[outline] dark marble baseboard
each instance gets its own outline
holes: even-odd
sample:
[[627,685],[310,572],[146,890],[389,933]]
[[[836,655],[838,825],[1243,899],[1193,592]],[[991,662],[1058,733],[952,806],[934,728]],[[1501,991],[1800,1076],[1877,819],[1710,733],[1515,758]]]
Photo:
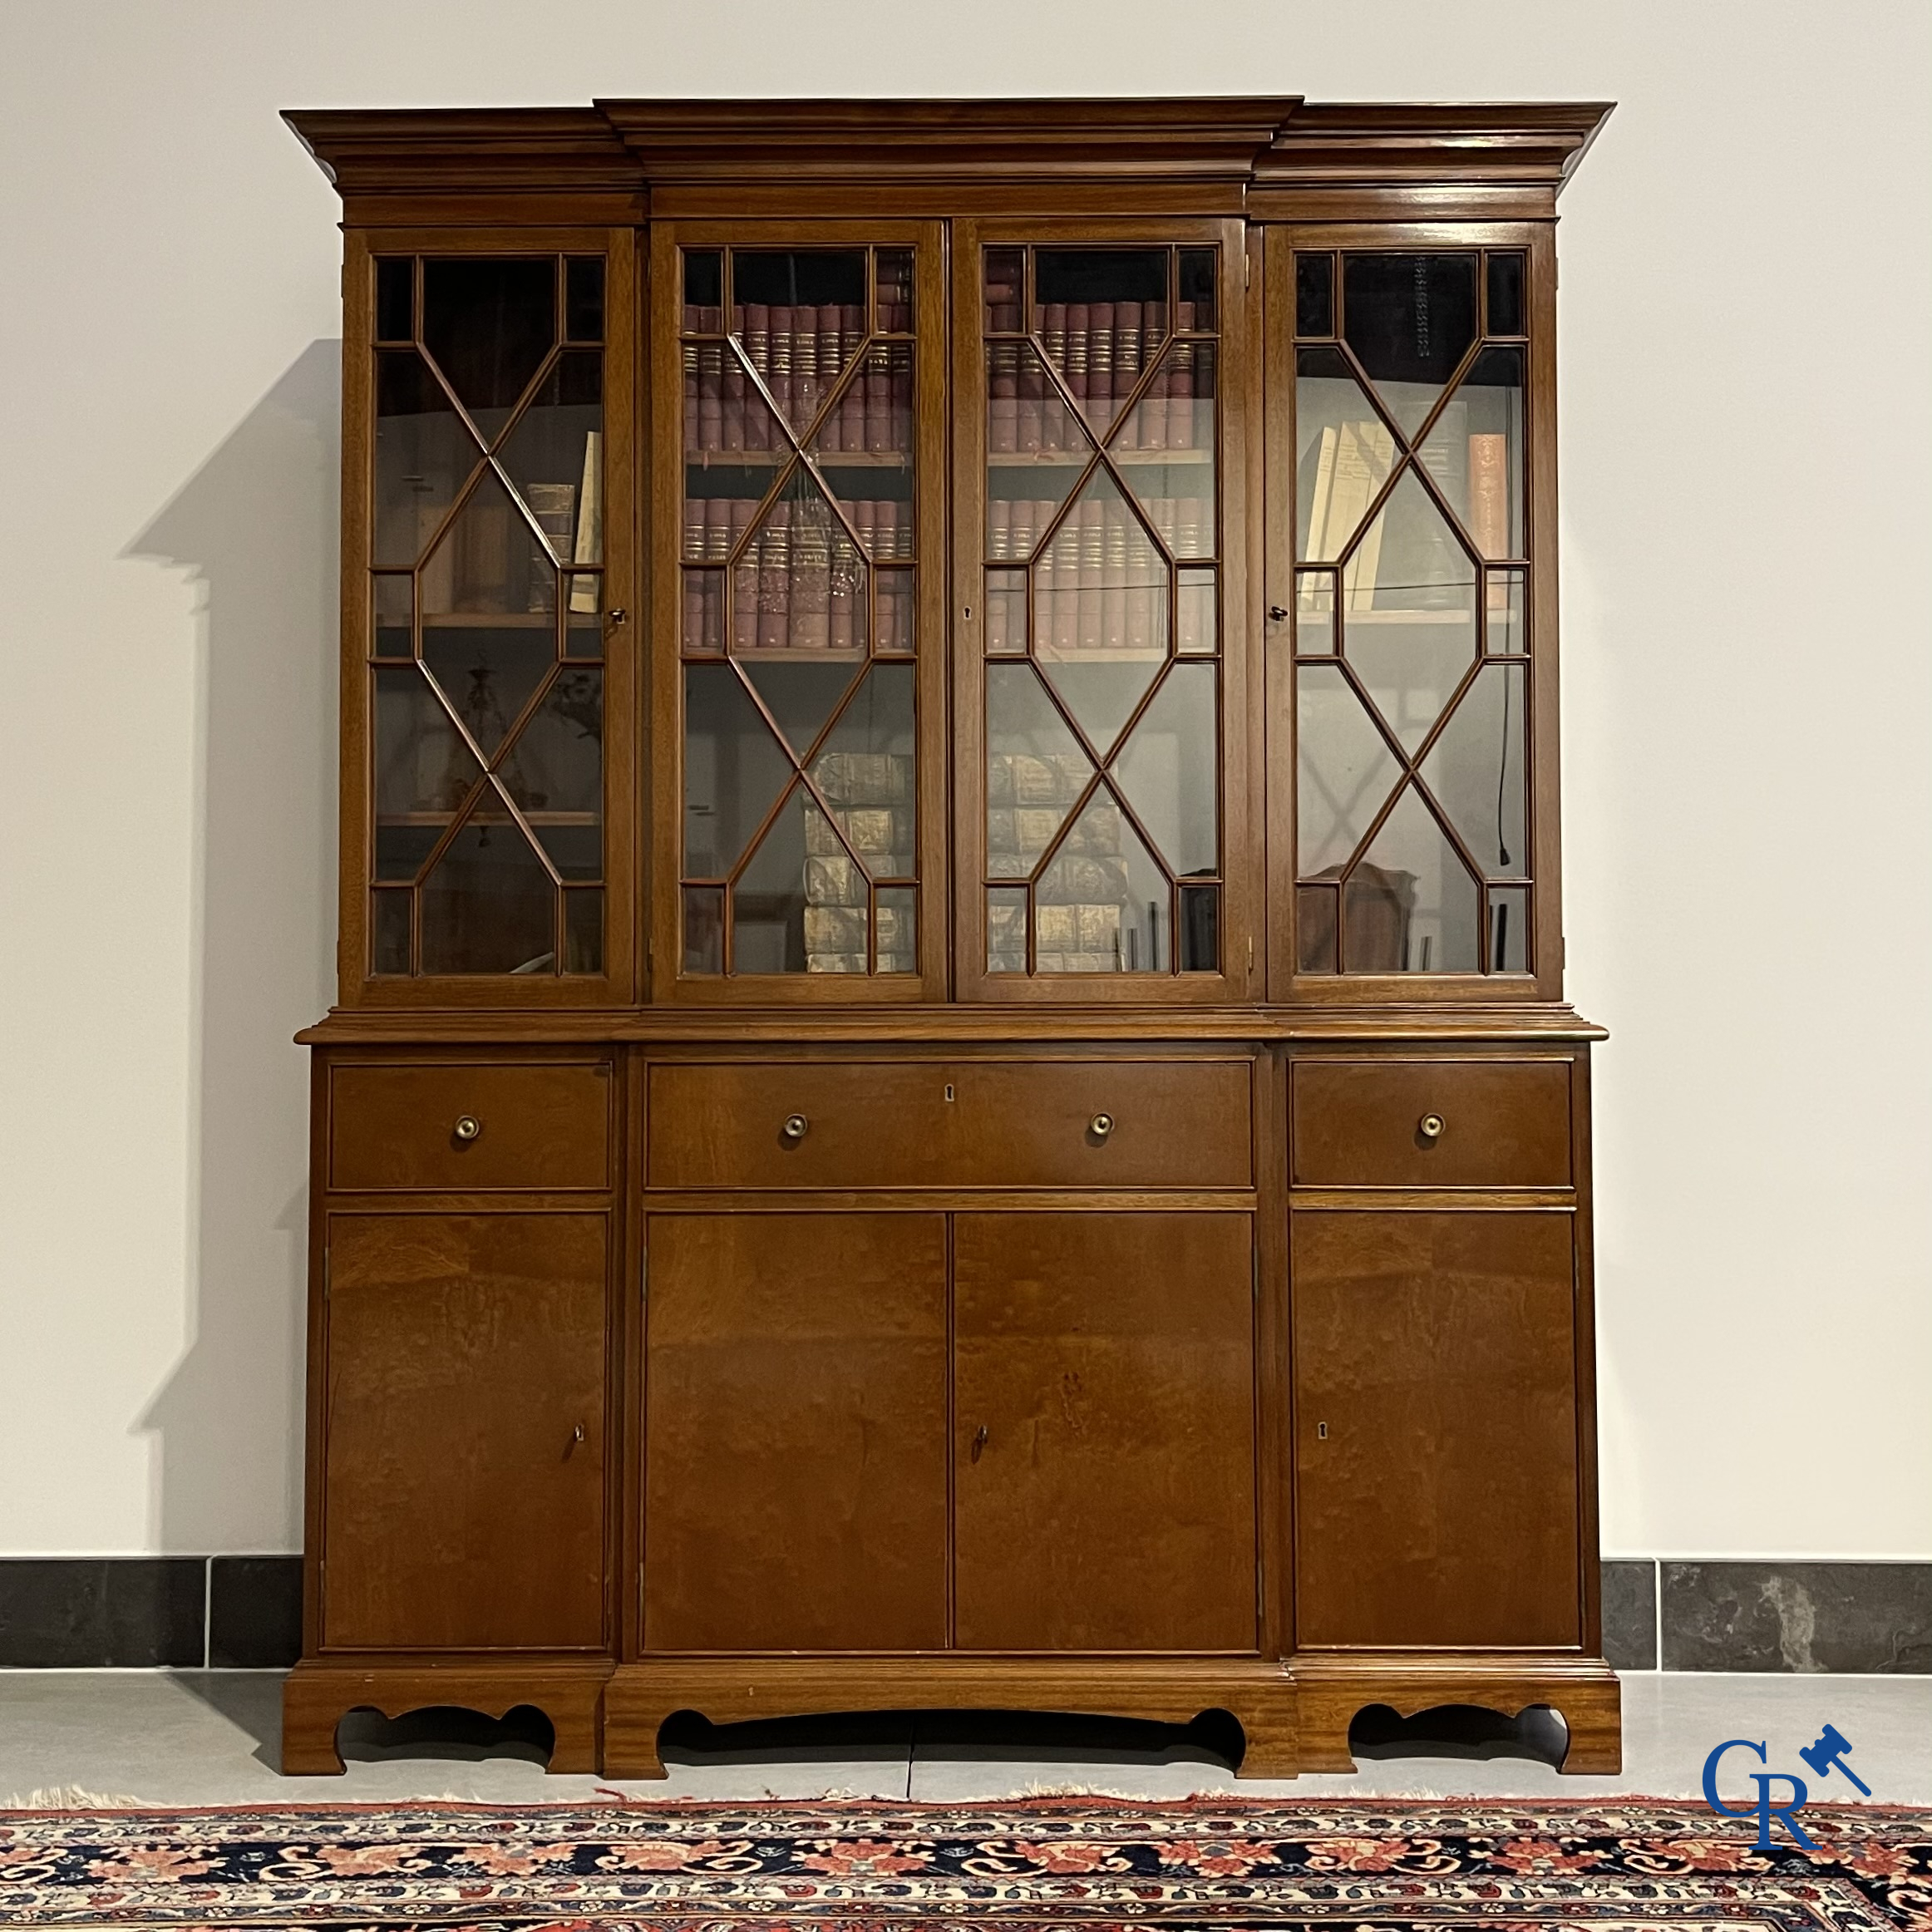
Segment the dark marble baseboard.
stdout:
[[[1932,1673],[1932,1563],[1609,1561],[1602,1566],[1604,1655],[1619,1670],[1657,1669],[1678,1671]],[[292,1664],[300,1651],[301,1559],[289,1555],[95,1559],[0,1559],[0,1667],[57,1668],[142,1667],[274,1668]]]

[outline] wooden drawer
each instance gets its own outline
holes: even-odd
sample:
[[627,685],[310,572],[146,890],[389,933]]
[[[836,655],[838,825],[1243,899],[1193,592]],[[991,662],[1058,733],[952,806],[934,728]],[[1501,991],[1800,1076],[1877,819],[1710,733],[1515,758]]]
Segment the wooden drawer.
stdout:
[[[608,1062],[572,1063],[337,1064],[330,1071],[328,1185],[339,1191],[408,1189],[437,1190],[595,1189],[609,1188],[612,1082]],[[474,1138],[460,1137],[458,1121],[475,1121]]]
[[[801,1061],[771,1063],[658,1065],[651,1071],[648,1183],[654,1188],[1004,1188],[1146,1189],[1245,1188],[1252,1185],[1250,1067],[1249,1061],[1094,1060],[1059,1062]],[[802,1116],[804,1131],[788,1136],[785,1123]],[[1113,1124],[1104,1137],[1092,1125],[1102,1115]]]
[[[1309,1058],[1291,1062],[1293,1185],[1325,1187],[1569,1187],[1571,1184],[1570,1060],[1360,1059]],[[1422,1121],[1439,1116],[1442,1128],[1433,1138],[1422,1132]]]

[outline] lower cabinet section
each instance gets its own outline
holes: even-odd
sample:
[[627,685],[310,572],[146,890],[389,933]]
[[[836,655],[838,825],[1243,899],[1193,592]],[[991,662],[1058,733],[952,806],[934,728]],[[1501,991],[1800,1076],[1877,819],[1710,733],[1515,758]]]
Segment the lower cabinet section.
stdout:
[[604,1645],[604,1464],[606,1219],[602,1214],[333,1214],[328,1220],[319,1646],[324,1650],[599,1649]]
[[1296,1599],[1299,1648],[1576,1648],[1583,1642],[1574,1216],[1565,1212],[1299,1211],[1290,1218],[1295,1420]]

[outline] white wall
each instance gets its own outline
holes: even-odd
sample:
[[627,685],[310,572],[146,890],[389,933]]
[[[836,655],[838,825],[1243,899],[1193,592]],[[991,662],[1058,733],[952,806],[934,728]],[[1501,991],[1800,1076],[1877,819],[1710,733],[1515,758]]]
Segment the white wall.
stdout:
[[595,94],[1269,91],[1338,99],[1614,97],[1623,104],[1562,205],[1568,904],[1572,997],[1614,1032],[1598,1064],[1604,1545],[1609,1554],[1932,1555],[1932,1066],[1926,962],[1932,955],[1927,321],[1932,12],[1919,0],[1749,7],[1648,0],[1593,8],[1540,0],[1077,6],[1024,0],[935,5],[347,0],[307,5],[10,0],[0,18],[0,357],[3,572],[0,841],[0,1553],[296,1548],[305,1070],[288,1037],[329,999],[337,253],[335,196],[275,116],[284,105],[584,102]]

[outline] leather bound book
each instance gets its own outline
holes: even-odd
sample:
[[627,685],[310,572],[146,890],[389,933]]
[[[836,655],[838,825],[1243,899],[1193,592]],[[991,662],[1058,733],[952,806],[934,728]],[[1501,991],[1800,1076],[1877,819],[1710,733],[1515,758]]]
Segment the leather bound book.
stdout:
[[1018,361],[1016,419],[1016,447],[1022,452],[1036,452],[1042,446],[1045,399],[1047,381],[1035,351],[1029,345],[1014,344],[1010,345]]
[[[865,438],[865,413],[862,372],[854,372],[845,390],[840,411],[840,441],[843,451],[860,452],[866,447]],[[840,367],[844,372],[857,359],[866,335],[864,305],[847,304],[840,310]]]
[[704,631],[705,603],[703,574],[698,571],[688,569],[683,573],[683,609],[682,648],[688,652],[703,650],[706,647]]
[[697,416],[697,447],[701,453],[712,453],[722,449],[722,391],[724,347],[717,341],[698,344]]
[[[1042,305],[1040,339],[1048,364],[1056,372],[1065,370],[1067,341],[1067,308],[1066,303],[1057,303]],[[1047,449],[1067,447],[1068,429],[1064,408],[1050,382],[1044,384],[1041,446]]]
[[[877,648],[881,651],[899,650],[897,599],[890,594],[890,579],[882,571],[875,576],[875,620],[878,628]],[[879,500],[873,506],[874,555],[883,560],[896,554],[898,503],[892,499]]]
[[[1137,447],[1156,451],[1167,447],[1167,403],[1171,366],[1164,356],[1149,383],[1135,423]],[[1151,303],[1143,305],[1142,347],[1143,363],[1158,356],[1166,334],[1166,303]]]
[[[722,386],[722,448],[736,452],[745,449],[745,373],[737,343],[726,344]],[[740,308],[733,310],[733,334],[742,341],[743,309]]]
[[914,367],[910,351],[901,347],[893,352],[890,373],[894,450],[910,453],[914,445]]
[[1110,502],[1102,505],[1103,545],[1101,648],[1108,651],[1122,652],[1127,645],[1128,511],[1123,503]]
[[[734,650],[750,650],[757,646],[761,577],[760,559],[762,536],[745,544],[732,571],[732,644]],[[731,540],[734,547],[742,542],[757,507],[748,498],[730,499]]]
[[[1192,344],[1177,341],[1170,353],[1167,392],[1169,399],[1167,446],[1171,449],[1193,448],[1194,350]],[[1189,302],[1177,304],[1177,329],[1186,332],[1194,327],[1194,305]]]
[[[788,306],[775,306],[771,310],[771,350],[768,382],[778,415],[786,422],[795,421],[793,354],[795,348],[794,311]],[[782,430],[767,419],[769,447],[781,449],[786,447]]]
[[792,648],[823,651],[829,644],[830,563],[830,533],[822,515],[803,515],[793,535],[789,641]]
[[986,554],[989,563],[1000,565],[1009,561],[1013,554],[1011,545],[1012,502],[1007,499],[992,498],[987,504],[987,520]]
[[792,384],[792,419],[801,438],[816,412],[821,393],[818,362],[818,310],[815,305],[801,305],[793,309],[791,362]]
[[891,384],[885,350],[875,347],[868,352],[861,377],[864,384],[865,447],[868,452],[882,453],[891,450]]
[[1115,307],[1111,302],[1090,304],[1087,383],[1087,412],[1091,421],[1102,432],[1111,421],[1114,402],[1113,382]]
[[712,506],[717,499],[688,495],[684,503],[682,557],[688,561],[702,560],[705,553],[707,528]]
[[[830,394],[842,367],[840,312],[839,305],[826,303],[818,308],[815,357],[821,396]],[[842,410],[834,409],[829,412],[819,434],[818,447],[829,452],[842,449]]]
[[[699,369],[702,344],[687,339],[680,344],[683,382],[683,447],[687,453],[693,453],[700,450]],[[695,306],[687,305],[684,311],[686,329],[694,327]]]
[[1018,379],[1019,345],[1009,341],[994,340],[987,343],[988,400],[988,446],[989,453],[1008,454],[1018,449]]
[[1125,645],[1131,651],[1145,651],[1153,647],[1157,633],[1154,609],[1153,560],[1146,539],[1137,523],[1124,523],[1123,532],[1126,559]]
[[1102,612],[1106,540],[1102,503],[1090,500],[1077,507],[1077,603],[1074,648],[1084,652],[1100,648],[1102,642]]
[[760,650],[784,649],[789,645],[789,608],[791,582],[790,504],[780,503],[772,509],[762,535],[759,559],[757,642]]
[[1067,340],[1065,375],[1067,387],[1074,404],[1084,415],[1087,401],[1090,339],[1089,307],[1083,303],[1069,303],[1067,308]]
[[[1139,381],[1142,365],[1142,304],[1131,301],[1115,304],[1112,416],[1117,418],[1127,409],[1128,400]],[[1131,421],[1123,426],[1116,440],[1116,447],[1131,448],[1137,445],[1137,426]]]
[[[743,339],[746,357],[758,377],[769,385],[771,368],[771,310],[765,304],[746,303],[742,311],[745,318]],[[746,411],[744,447],[749,450],[761,450],[769,447],[768,419],[763,408],[755,399],[748,401]]]

